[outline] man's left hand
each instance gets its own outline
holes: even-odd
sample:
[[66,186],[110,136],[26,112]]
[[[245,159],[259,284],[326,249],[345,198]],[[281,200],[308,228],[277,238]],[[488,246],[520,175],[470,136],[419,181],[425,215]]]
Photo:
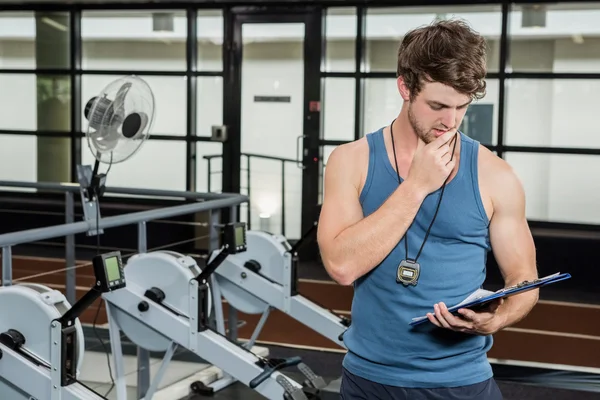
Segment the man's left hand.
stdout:
[[502,329],[504,324],[503,317],[497,312],[499,308],[505,300],[501,298],[490,303],[484,308],[478,311],[467,309],[458,309],[459,315],[455,315],[449,312],[446,306],[443,302],[434,305],[434,313],[428,313],[427,316],[430,322],[439,327],[448,329],[459,332],[482,335],[491,335]]

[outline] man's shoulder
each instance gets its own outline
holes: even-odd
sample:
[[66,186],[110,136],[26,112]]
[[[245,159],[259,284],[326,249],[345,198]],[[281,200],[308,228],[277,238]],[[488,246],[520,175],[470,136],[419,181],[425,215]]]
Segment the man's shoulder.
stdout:
[[369,158],[369,145],[366,137],[364,137],[338,146],[333,150],[328,159],[325,166],[325,175],[334,179],[340,179],[350,183],[356,188],[357,192],[360,192],[361,188],[364,183],[368,168]]
[[485,191],[490,195],[493,202],[495,202],[499,199],[508,196],[519,196],[523,195],[523,186],[519,176],[511,165],[505,160],[481,144],[479,147],[479,161],[478,165],[480,186],[481,184]]
[[332,165],[348,167],[352,165],[356,165],[356,162],[368,156],[369,152],[367,138],[363,136],[362,138],[346,143],[337,146],[331,153],[327,161],[326,165]]
[[511,165],[507,161],[503,159],[483,145],[479,145],[479,168],[481,177],[486,181],[494,181],[498,179],[504,180],[505,179],[513,179],[517,178],[516,173]]

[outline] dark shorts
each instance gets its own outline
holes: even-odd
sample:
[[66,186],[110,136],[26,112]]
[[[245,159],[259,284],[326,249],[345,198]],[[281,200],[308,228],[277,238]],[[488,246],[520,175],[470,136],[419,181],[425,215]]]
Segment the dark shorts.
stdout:
[[344,368],[343,371],[340,392],[342,400],[422,400],[502,400],[503,397],[498,386],[493,378],[487,380],[476,384],[465,386],[446,388],[420,389],[422,388],[406,388],[384,385],[367,380],[352,374]]

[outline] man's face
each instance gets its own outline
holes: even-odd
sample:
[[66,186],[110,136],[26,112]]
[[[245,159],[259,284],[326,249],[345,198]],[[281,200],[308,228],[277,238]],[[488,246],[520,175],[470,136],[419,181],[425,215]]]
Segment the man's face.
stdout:
[[418,137],[422,139],[425,143],[430,143],[445,132],[452,129],[458,129],[463,119],[470,101],[469,97],[456,91],[455,89],[437,82],[425,82],[421,91],[408,105],[408,117],[410,123]]

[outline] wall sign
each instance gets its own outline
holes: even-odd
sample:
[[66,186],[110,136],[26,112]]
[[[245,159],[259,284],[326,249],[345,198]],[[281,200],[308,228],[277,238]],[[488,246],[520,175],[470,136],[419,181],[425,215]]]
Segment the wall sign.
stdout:
[[290,103],[291,101],[291,96],[254,96],[254,102],[267,102],[286,103]]

